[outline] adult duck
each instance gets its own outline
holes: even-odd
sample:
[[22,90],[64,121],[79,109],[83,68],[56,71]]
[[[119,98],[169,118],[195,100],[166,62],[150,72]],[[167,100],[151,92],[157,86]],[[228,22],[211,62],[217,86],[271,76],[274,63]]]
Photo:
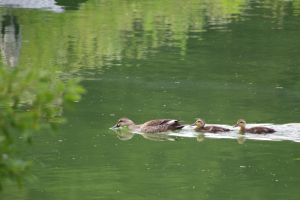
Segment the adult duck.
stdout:
[[205,121],[202,119],[197,119],[195,123],[190,126],[196,126],[196,128],[194,130],[198,132],[207,132],[212,133],[225,132],[232,131],[229,129],[216,126],[205,126]]
[[135,125],[133,121],[127,118],[123,118],[119,119],[116,125],[111,128],[115,128],[123,126],[128,126],[129,129],[135,131],[140,131],[145,133],[149,133],[166,132],[172,130],[172,131],[176,130],[181,129],[185,126],[180,124],[179,125],[179,120],[169,119],[162,119],[152,120],[140,125]]
[[245,120],[241,119],[238,120],[236,125],[233,126],[236,127],[240,127],[239,132],[242,133],[247,133],[264,134],[277,132],[275,130],[270,128],[264,127],[256,127],[248,128],[250,129],[245,128],[246,124]]

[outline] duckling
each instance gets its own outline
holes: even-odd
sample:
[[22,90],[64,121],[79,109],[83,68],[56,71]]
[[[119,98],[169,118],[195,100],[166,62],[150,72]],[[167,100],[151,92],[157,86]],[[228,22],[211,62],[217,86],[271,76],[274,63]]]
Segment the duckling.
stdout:
[[223,132],[232,131],[229,129],[216,126],[206,126],[205,128],[205,121],[203,119],[199,119],[193,124],[192,125],[192,126],[196,125],[197,126],[194,130],[198,132],[205,132],[214,133]]
[[264,127],[254,127],[247,129],[245,127],[246,123],[245,120],[241,119],[238,120],[236,125],[234,125],[234,127],[238,127],[238,126],[240,127],[239,132],[241,133],[245,133],[245,132],[249,133],[262,134],[272,133],[276,132],[275,130],[270,128]]
[[135,131],[140,131],[145,133],[149,133],[166,132],[172,130],[176,130],[181,129],[185,126],[180,124],[179,125],[179,120],[167,119],[162,119],[152,120],[140,125],[135,125],[133,121],[127,118],[123,118],[119,119],[117,124],[113,127],[111,128],[116,128],[122,126],[128,126],[129,129]]

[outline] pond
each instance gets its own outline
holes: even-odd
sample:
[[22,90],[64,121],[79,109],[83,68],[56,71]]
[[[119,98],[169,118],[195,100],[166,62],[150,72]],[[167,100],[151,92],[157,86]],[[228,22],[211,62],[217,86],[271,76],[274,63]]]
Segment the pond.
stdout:
[[[0,2],[1,38],[1,68],[19,67],[49,70],[53,75],[53,81],[58,79],[67,80],[82,76],[82,85],[88,90],[81,101],[77,103],[75,112],[63,111],[62,115],[68,118],[67,123],[61,125],[57,136],[42,132],[34,137],[32,145],[28,146],[21,141],[16,141],[22,150],[18,155],[26,160],[33,160],[34,164],[31,171],[38,179],[32,183],[25,182],[20,191],[15,183],[5,183],[0,199],[210,199],[299,199],[300,176],[299,172],[300,162],[300,61],[299,57],[300,43],[300,0],[252,1],[237,0],[233,1],[163,1],[80,0],[70,1],[64,0],[22,3],[23,1],[14,0],[9,3]],[[122,117],[127,117],[139,124],[155,119],[178,119],[187,125],[182,131],[154,134],[135,133],[124,128],[115,131],[110,129]],[[261,125],[275,129],[277,133],[266,135],[247,134],[240,135],[237,128],[233,128],[238,119],[245,119],[248,127]],[[196,133],[190,125],[198,118],[204,119],[208,125],[212,124],[234,129],[227,133]]]

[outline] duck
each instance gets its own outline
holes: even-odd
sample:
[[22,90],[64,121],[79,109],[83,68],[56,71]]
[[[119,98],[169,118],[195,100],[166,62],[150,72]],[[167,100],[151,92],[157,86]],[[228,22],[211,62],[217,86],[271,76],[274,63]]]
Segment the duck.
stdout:
[[205,121],[202,119],[197,119],[195,123],[190,126],[197,126],[194,130],[198,132],[207,132],[212,133],[225,132],[232,131],[229,129],[216,126],[206,126],[205,128]]
[[265,127],[254,127],[247,129],[245,128],[246,124],[245,120],[241,119],[239,119],[234,127],[240,127],[239,132],[239,133],[243,133],[247,132],[247,133],[264,134],[277,132],[274,129]]
[[133,121],[125,117],[119,119],[116,125],[112,127],[112,129],[123,126],[128,126],[129,129],[133,131],[140,131],[146,133],[152,133],[165,132],[177,130],[181,129],[185,126],[180,124],[179,125],[180,120],[170,119],[158,119],[149,121],[144,123],[145,124],[135,125],[135,123]]

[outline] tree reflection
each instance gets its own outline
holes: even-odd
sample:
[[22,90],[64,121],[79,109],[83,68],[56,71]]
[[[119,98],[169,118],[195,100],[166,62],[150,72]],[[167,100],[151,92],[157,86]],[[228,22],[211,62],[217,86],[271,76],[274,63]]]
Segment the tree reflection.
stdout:
[[5,10],[5,14],[1,17],[3,18],[1,25],[1,52],[3,59],[4,64],[13,67],[17,66],[19,63],[19,57],[21,53],[22,45],[22,38],[21,29],[17,21],[17,17],[13,14],[13,8],[8,8],[10,9]]
[[[14,14],[6,13],[2,25],[2,39],[1,43],[2,53],[9,65],[14,66],[18,64],[17,59],[20,55],[21,43],[21,29],[16,19],[22,16],[22,35],[28,41],[37,41],[35,42],[23,43],[22,59],[27,63],[39,66],[45,65],[44,60],[48,60],[55,65],[60,66],[60,71],[87,73],[103,73],[103,65],[108,68],[118,64],[123,59],[146,59],[149,55],[158,53],[157,47],[175,47],[183,57],[186,53],[188,41],[191,38],[202,40],[202,33],[210,29],[218,31],[230,31],[229,24],[235,21],[244,21],[249,19],[249,13],[253,7],[262,6],[263,10],[263,17],[273,19],[274,28],[282,28],[283,20],[290,6],[289,1],[278,0],[273,2],[267,1],[248,1],[244,0],[224,1],[215,0],[211,1],[206,0],[201,2],[194,0],[188,2],[180,1],[152,1],[151,4],[147,2],[135,1],[126,2],[118,0],[106,2],[99,2],[95,0],[87,1],[81,0],[76,2],[76,9],[81,6],[80,12],[72,13],[52,14],[50,24],[56,22],[57,28],[53,29],[52,26],[45,26],[43,12],[20,9],[14,10]],[[30,17],[34,11],[35,16],[34,23]],[[59,4],[66,3],[70,6],[72,2],[59,2]],[[295,10],[298,4],[292,3]],[[37,59],[32,60],[33,54]],[[50,52],[45,54],[41,52]]]

